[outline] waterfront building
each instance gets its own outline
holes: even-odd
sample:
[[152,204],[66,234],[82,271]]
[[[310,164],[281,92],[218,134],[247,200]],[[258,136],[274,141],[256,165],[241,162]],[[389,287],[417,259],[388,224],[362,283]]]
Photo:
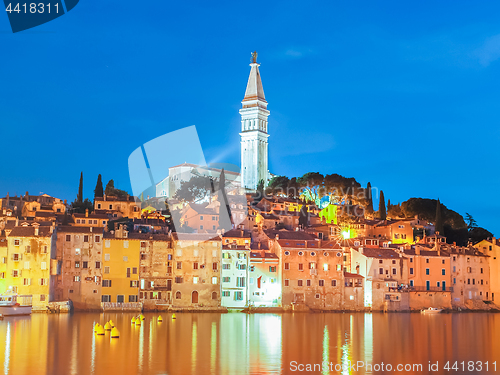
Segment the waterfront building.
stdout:
[[192,203],[185,207],[181,212],[181,217],[180,221],[183,226],[187,226],[193,229],[198,233],[215,233],[219,227],[219,213],[213,208],[207,206],[207,204],[196,204]]
[[281,258],[282,272],[283,305],[286,309],[303,310],[342,310],[343,272],[342,266],[343,258],[343,248],[335,241],[324,242],[307,233],[278,231],[275,238],[280,248],[279,258]]
[[173,307],[184,308],[219,308],[221,300],[220,297],[221,288],[220,283],[222,242],[219,236],[217,235],[207,240],[206,234],[195,233],[182,235],[181,239],[178,238],[178,233],[173,233],[173,249],[174,265],[173,269],[174,283],[172,289],[172,303]]
[[[241,236],[236,236],[234,240],[225,237],[223,238],[221,272],[221,305],[230,309],[241,309],[247,307],[249,302],[249,289],[250,247],[250,237],[248,234],[248,240]],[[233,230],[226,233],[235,232],[240,230]]]
[[140,239],[140,267],[139,274],[140,282],[139,301],[142,303],[145,310],[161,310],[167,308],[172,302],[173,268],[174,263],[173,256],[173,249],[171,236],[167,234],[134,233],[128,235]]
[[364,282],[364,278],[362,275],[346,272],[344,272],[343,275],[344,286],[343,291],[344,291],[343,298],[343,310],[363,310],[365,306],[364,299],[365,301]]
[[28,295],[33,295],[32,301],[34,309],[45,310],[49,302],[54,300],[55,275],[57,274],[57,261],[51,262],[55,257],[54,225],[41,225],[37,221],[29,225],[18,226],[13,228],[8,237],[7,244],[7,255],[6,286],[19,294]]
[[97,227],[106,228],[109,218],[107,214],[101,213],[89,213],[88,208],[84,214],[78,213],[72,213],[72,221],[71,225],[75,226],[90,227]]
[[248,277],[248,305],[256,307],[277,307],[282,306],[282,297],[281,274],[280,259],[276,253],[269,251],[268,242],[255,242],[251,247],[249,268]]
[[8,286],[6,283],[7,283],[7,270],[8,252],[7,243],[8,245],[7,237],[3,236],[0,236],[0,293],[2,293],[6,291]]
[[449,248],[451,260],[451,271],[453,291],[452,296],[452,305],[460,307],[472,307],[476,301],[487,301],[491,299],[490,288],[490,270],[488,262],[489,256],[484,254],[473,247],[456,247],[454,246]]
[[145,246],[145,242],[132,233],[130,234],[121,226],[112,233],[104,232],[103,264],[102,295],[101,300],[105,309],[114,307],[113,303],[134,303],[138,302],[139,283],[139,272],[140,250],[142,246]]
[[490,274],[490,280],[489,287],[491,295],[491,301],[495,302],[495,298],[500,299],[500,240],[494,237],[481,241],[473,246],[475,247],[484,254],[488,256],[486,259],[487,260]]
[[373,247],[365,246],[354,246],[350,247],[350,255],[351,261],[349,269],[350,273],[363,276],[364,280],[364,306],[373,310],[405,310],[409,309],[409,299],[408,295],[403,293],[408,290],[406,287],[408,283],[407,264],[408,259],[404,257],[401,250],[397,251],[394,249],[377,246]]
[[410,290],[409,294],[410,300],[410,308],[419,310],[423,308],[434,307],[451,308],[451,288],[450,254],[445,250],[441,249],[441,240],[433,241],[433,246],[427,241],[423,241],[403,250],[404,256],[408,258],[408,277]]
[[102,254],[103,232],[102,227],[77,226],[58,226],[56,229],[56,257],[60,271],[56,276],[55,293],[55,301],[64,301],[71,300],[75,309],[80,310],[101,310],[101,290],[103,271],[103,258]]

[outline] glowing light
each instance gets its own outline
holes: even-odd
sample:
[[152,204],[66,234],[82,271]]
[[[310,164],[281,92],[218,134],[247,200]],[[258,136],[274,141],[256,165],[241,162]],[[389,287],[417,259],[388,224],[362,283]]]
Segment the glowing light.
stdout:
[[[331,362],[329,360],[329,334],[327,326],[325,324],[323,335],[323,351],[322,362],[323,364]],[[323,371],[321,372],[325,375],[330,373],[328,366],[323,366]]]
[[348,231],[344,231],[343,230],[342,235],[344,239],[349,239],[350,237],[350,232]]
[[329,267],[328,264],[325,263],[323,266],[324,271],[328,271]]

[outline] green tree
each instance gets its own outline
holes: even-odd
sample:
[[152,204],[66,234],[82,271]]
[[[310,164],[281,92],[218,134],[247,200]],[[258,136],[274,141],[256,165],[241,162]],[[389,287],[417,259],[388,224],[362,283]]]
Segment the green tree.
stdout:
[[79,188],[77,197],[76,202],[80,204],[83,203],[83,172],[81,172],[80,180],[79,184]]
[[493,237],[493,234],[487,230],[481,227],[474,227],[468,232],[470,241],[473,243],[471,244],[476,244],[481,241],[489,238]]
[[383,220],[386,220],[387,217],[386,210],[385,200],[383,191],[380,192],[379,206],[379,210],[378,215],[379,213],[379,218]]
[[441,211],[441,204],[439,198],[437,201],[436,207],[435,226],[435,231],[441,233],[439,234],[444,235],[444,224]]
[[115,188],[113,179],[111,179],[107,184],[104,193],[108,196],[115,196],[120,198],[124,198],[128,196],[129,195],[126,191]]
[[473,218],[471,214],[467,213],[466,212],[465,218],[466,224],[467,222],[467,226],[469,230],[469,231],[477,227],[477,223],[475,219]]
[[[198,176],[194,175],[187,181],[182,181],[179,189],[175,193],[173,197],[174,198],[184,202],[193,202],[204,198],[211,194],[212,190],[212,185],[209,177],[203,176]],[[216,187],[214,185],[214,191],[217,191]]]
[[87,198],[82,202],[78,202],[78,198],[73,202],[72,203],[70,208],[72,213],[85,213],[88,208],[89,213],[93,212],[93,203]]
[[[416,214],[421,220],[429,222],[435,222],[436,215],[437,201],[433,199],[421,198],[411,198],[401,203],[401,210],[406,217],[414,217]],[[467,228],[467,225],[461,215],[454,211],[447,208],[441,203],[442,216],[444,223],[450,225],[451,228],[456,229]]]
[[284,176],[274,176],[269,182],[266,192],[270,194],[283,194],[288,195],[287,192],[289,184],[290,181],[288,177]]
[[94,190],[94,200],[98,197],[103,197],[104,192],[103,187],[102,178],[101,174],[99,174],[97,180],[96,186]]

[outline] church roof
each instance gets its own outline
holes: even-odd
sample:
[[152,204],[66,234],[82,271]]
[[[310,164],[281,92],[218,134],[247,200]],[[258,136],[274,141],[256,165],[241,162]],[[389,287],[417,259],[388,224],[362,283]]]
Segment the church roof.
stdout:
[[259,100],[266,102],[262,83],[260,74],[259,69],[260,64],[256,62],[250,63],[251,69],[244,98],[242,102],[250,101]]

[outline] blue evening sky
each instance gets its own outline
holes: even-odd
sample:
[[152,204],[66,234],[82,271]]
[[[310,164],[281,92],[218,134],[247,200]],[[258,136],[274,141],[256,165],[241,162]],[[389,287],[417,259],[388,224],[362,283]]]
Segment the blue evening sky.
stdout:
[[98,172],[106,182],[113,177],[116,187],[130,190],[127,160],[133,150],[146,142],[171,131],[196,124],[207,161],[239,163],[239,112],[248,76],[250,52],[257,49],[269,111],[270,172],[297,177],[308,171],[341,174],[384,190],[385,197],[395,203],[414,197],[440,198],[446,206],[463,214],[470,212],[480,225],[500,236],[499,162],[500,68],[500,2],[490,1],[479,2],[461,1],[345,1],[227,2],[82,0],[71,12],[45,25],[12,35],[6,14],[0,14],[1,75],[0,118],[2,159],[0,195],[42,192],[72,201],[76,197],[80,171],[84,170],[85,196],[92,198]]

